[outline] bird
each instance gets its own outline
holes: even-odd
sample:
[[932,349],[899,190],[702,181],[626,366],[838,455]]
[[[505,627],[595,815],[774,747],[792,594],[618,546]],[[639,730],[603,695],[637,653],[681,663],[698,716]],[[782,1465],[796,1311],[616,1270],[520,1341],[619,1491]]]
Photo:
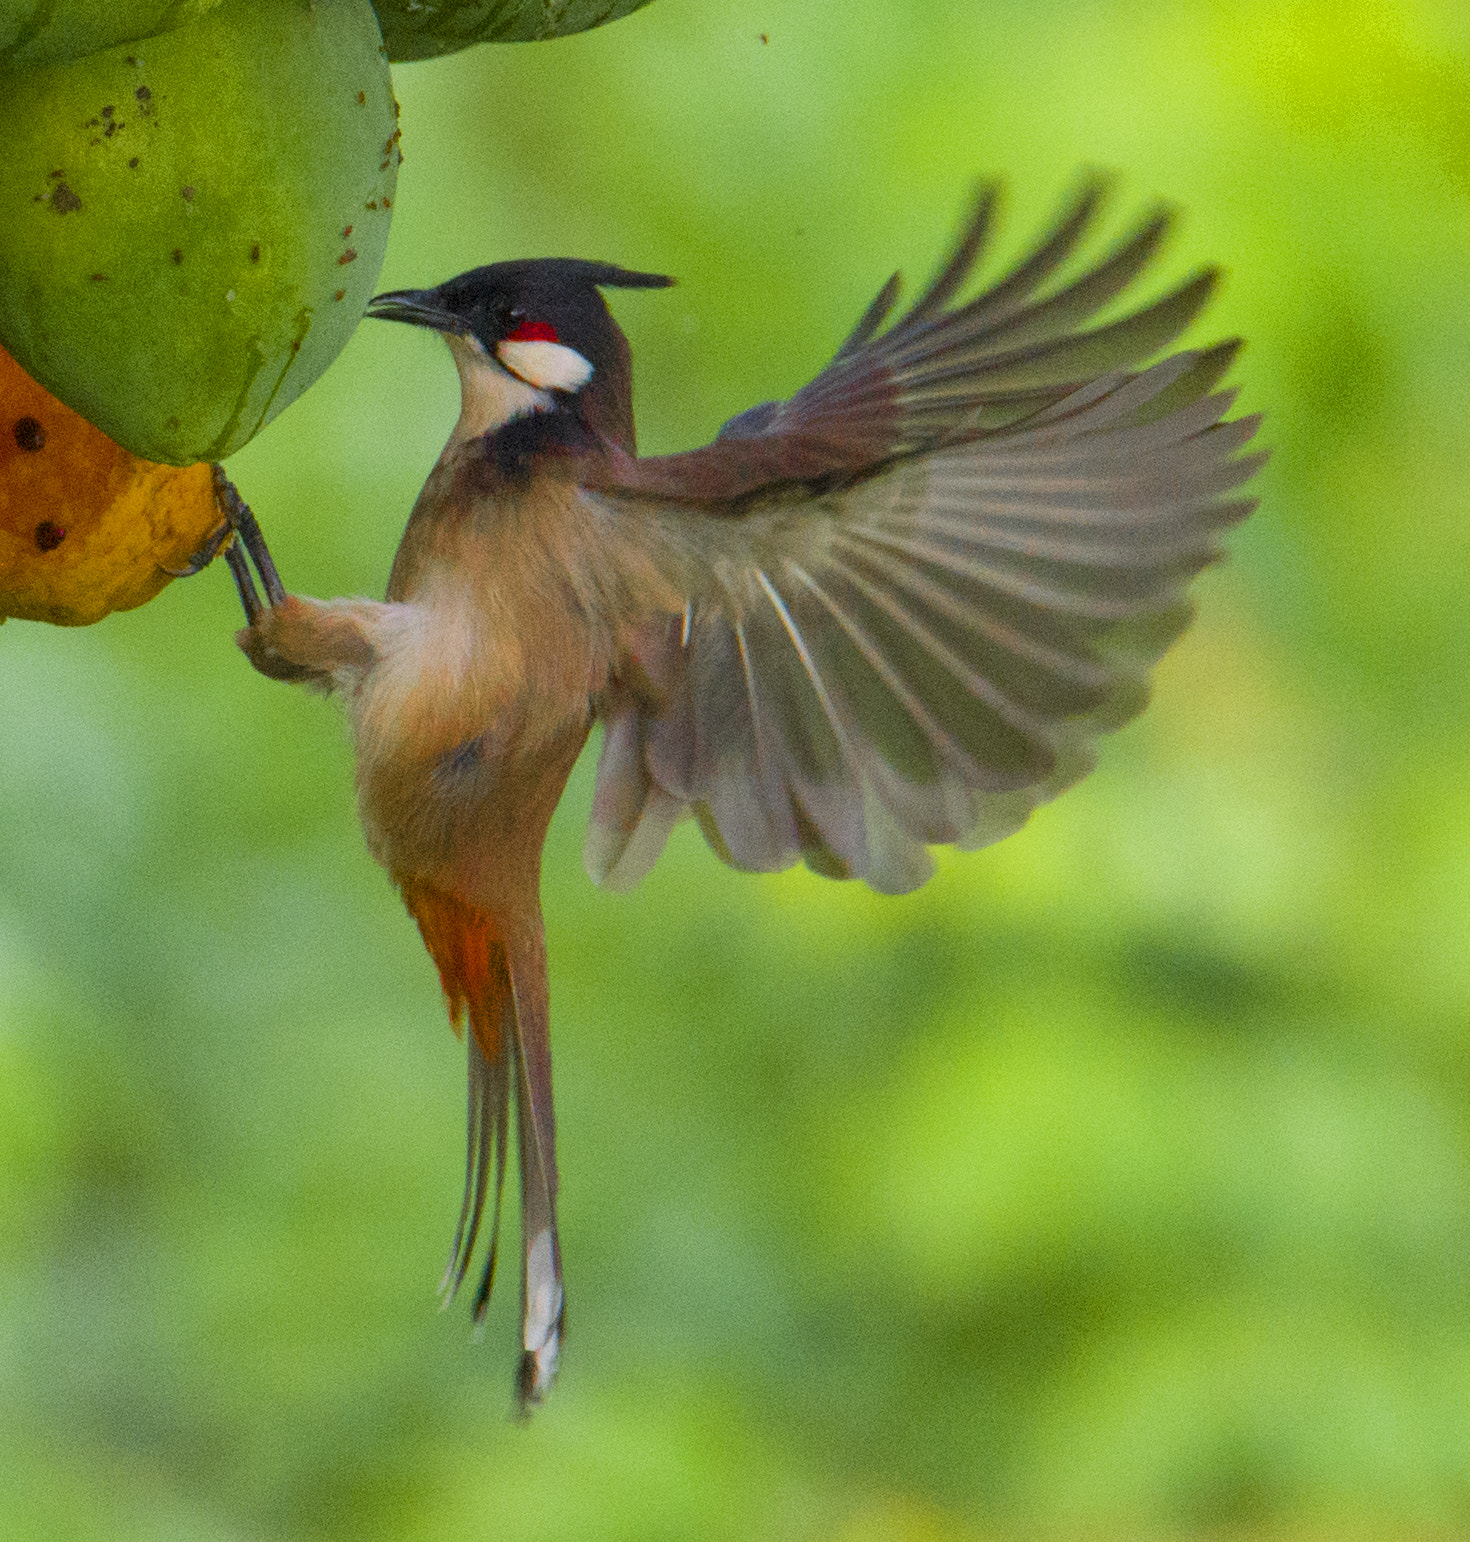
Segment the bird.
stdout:
[[248,506],[222,477],[228,557],[248,618],[236,641],[259,672],[340,696],[351,728],[359,813],[371,855],[389,872],[436,966],[455,1031],[467,1021],[468,1101],[465,1186],[442,1292],[446,1307],[463,1284],[490,1216],[472,1317],[481,1324],[495,1277],[512,1105],[521,1193],[521,1328],[515,1399],[522,1413],[544,1398],[557,1373],[565,1328],[540,859],[551,817],[595,723],[603,729],[584,859],[596,883],[627,890],[652,868],[677,822],[691,815],[720,860],[742,871],[776,872],[800,860],[817,873],[903,894],[930,877],[935,845],[973,850],[1006,836],[1092,766],[1094,740],[1131,719],[1146,702],[1149,670],[1191,619],[1188,581],[1222,556],[1220,536],[1256,506],[1242,491],[1266,456],[1248,448],[1260,416],[1228,417],[1238,392],[1221,386],[1241,340],[1166,353],[1217,286],[1213,267],[1111,320],[1096,319],[1152,262],[1174,216],[1152,208],[1098,259],[1078,258],[1109,185],[1086,177],[1027,255],[967,299],[974,269],[996,226],[1001,184],[979,184],[951,256],[907,311],[894,273],[824,368],[791,397],[739,412],[701,449],[639,458],[635,438],[630,347],[602,291],[669,286],[670,277],[577,258],[495,261],[428,288],[376,295],[366,314],[439,332],[459,373],[460,414],[410,513],[382,601],[288,594]]

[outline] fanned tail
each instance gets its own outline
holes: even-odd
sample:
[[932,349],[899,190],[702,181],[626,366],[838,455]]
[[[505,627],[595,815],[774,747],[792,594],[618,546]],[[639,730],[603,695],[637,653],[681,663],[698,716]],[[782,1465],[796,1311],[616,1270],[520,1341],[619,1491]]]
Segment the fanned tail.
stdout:
[[455,1031],[469,1015],[466,1186],[449,1262],[440,1288],[445,1307],[454,1299],[470,1267],[487,1202],[491,1199],[490,1241],[471,1313],[477,1325],[483,1321],[494,1283],[508,1139],[508,1116],[512,1085],[515,1091],[521,1195],[522,1263],[522,1355],[516,1382],[520,1409],[541,1402],[555,1377],[564,1329],[564,1296],[555,1209],[557,1183],[549,1037],[549,994],[540,908],[532,904],[530,914],[504,919],[414,879],[400,881],[400,890],[438,969]]

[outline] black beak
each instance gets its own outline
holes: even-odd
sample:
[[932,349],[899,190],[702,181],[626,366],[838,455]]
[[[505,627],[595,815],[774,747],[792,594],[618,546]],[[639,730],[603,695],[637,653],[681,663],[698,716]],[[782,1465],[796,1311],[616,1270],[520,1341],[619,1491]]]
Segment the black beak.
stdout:
[[370,299],[366,312],[369,317],[403,322],[426,327],[445,333],[465,334],[471,331],[468,323],[461,317],[435,303],[435,291],[404,290],[380,294]]

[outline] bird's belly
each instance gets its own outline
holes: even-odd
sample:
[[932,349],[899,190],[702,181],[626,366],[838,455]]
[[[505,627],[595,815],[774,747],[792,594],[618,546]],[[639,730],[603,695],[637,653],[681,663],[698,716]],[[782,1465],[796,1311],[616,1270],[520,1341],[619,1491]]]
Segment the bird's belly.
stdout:
[[488,912],[505,913],[538,888],[541,849],[550,820],[590,727],[590,713],[567,723],[559,736],[539,743],[536,755],[524,755],[504,746],[495,727],[429,759],[410,754],[359,767],[359,811],[371,853],[398,881],[413,880],[470,900]]
[[445,604],[441,595],[432,606],[414,601],[395,604],[375,644],[379,659],[352,696],[361,818],[372,854],[396,876],[434,883],[450,892],[483,894],[534,871],[551,813],[590,726],[590,662],[578,646],[529,649],[518,629],[508,635],[477,606]]

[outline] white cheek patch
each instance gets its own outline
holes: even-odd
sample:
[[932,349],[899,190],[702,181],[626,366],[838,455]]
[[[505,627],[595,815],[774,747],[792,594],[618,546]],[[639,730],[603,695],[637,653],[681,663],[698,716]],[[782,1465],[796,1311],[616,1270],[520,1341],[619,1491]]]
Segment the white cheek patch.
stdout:
[[508,340],[498,343],[497,353],[502,363],[519,378],[537,389],[569,392],[580,390],[593,376],[593,367],[583,355],[566,345],[544,340]]

